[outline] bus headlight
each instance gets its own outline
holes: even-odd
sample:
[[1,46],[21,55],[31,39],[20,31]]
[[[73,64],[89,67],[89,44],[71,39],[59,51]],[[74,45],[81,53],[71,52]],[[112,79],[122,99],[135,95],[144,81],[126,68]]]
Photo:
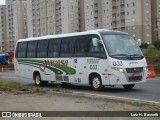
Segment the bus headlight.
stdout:
[[124,71],[124,69],[122,68],[113,67],[111,68],[115,70],[123,73]]
[[148,71],[147,67],[144,67],[143,69],[144,71]]

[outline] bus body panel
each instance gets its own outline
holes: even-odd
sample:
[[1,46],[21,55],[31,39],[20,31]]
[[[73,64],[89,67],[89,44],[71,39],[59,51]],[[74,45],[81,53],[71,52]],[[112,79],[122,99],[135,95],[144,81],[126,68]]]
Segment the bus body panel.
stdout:
[[74,58],[73,61],[73,63],[75,67],[76,71],[75,77],[75,81],[71,81],[75,84],[88,84],[87,75],[88,70],[87,67],[87,59],[83,57],[77,57],[79,58]]
[[[145,59],[139,60],[120,60],[112,58],[109,58],[109,71],[110,77],[109,75],[110,81],[110,85],[123,84],[121,85],[126,84],[132,84],[146,82],[147,80],[147,76],[148,72],[146,68],[146,70],[143,69],[147,67],[147,64]],[[123,72],[117,71],[117,69],[123,69]],[[135,79],[131,80],[128,79],[132,79],[132,77],[138,77],[136,78],[138,79],[134,78],[136,79],[134,80]],[[133,76],[136,75],[138,76]],[[139,76],[139,80],[138,78]]]
[[92,58],[87,58],[87,67],[88,73],[87,77],[89,80],[89,75],[93,73],[98,73],[101,77],[103,86],[104,85],[109,85],[108,69],[108,60],[106,59],[95,58],[91,57]]

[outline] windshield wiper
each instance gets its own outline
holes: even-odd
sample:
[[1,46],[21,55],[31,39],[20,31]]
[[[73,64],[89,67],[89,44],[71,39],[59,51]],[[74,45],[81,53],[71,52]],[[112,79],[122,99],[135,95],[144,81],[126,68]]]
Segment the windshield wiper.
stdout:
[[129,56],[136,57],[144,58],[144,56],[140,54],[133,54]]
[[114,54],[116,55],[111,55],[111,57],[122,56],[126,57],[130,57],[130,55],[126,54]]

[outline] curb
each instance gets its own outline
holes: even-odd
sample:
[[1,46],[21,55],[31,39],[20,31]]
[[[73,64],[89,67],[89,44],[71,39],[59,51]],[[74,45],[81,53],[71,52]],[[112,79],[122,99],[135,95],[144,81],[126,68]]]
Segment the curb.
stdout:
[[146,105],[150,105],[159,106],[160,108],[160,102],[150,101],[141,100],[139,99],[125,98],[113,96],[102,95],[94,94],[87,93],[75,92],[67,93],[61,92],[57,92],[51,91],[53,92],[49,92],[57,95],[72,97],[72,96],[82,98],[82,97],[85,98],[90,99],[101,100],[111,102],[115,102],[120,103],[118,102],[125,103],[135,105],[142,106]]
[[[64,92],[66,91],[62,92],[57,91],[42,89],[40,88],[39,94],[54,94],[60,96],[74,97],[81,98],[91,99],[104,101],[109,102],[123,103],[141,106],[147,105],[145,106],[150,105],[155,106],[160,108],[160,102],[152,101],[142,100],[138,99],[130,98],[119,97],[106,95],[95,94],[84,92],[86,93],[82,92],[71,92],[73,91]],[[33,88],[29,88],[31,87],[21,90],[17,90],[13,92],[17,94],[36,94],[36,92],[28,92],[33,90]]]

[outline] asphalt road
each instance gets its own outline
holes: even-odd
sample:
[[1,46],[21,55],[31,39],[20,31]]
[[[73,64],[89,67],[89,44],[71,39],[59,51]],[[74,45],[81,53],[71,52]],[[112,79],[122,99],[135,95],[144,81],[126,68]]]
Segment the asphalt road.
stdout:
[[[105,96],[109,96],[128,99],[133,99],[145,101],[156,102],[160,103],[160,78],[156,78],[148,80],[148,82],[139,84],[136,84],[134,88],[131,90],[130,91],[126,90],[121,86],[117,86],[113,88],[111,87],[106,87],[104,90],[100,91],[93,91],[91,87],[85,86],[70,85],[64,86],[63,87],[72,91],[73,92],[85,93],[92,94],[100,95]],[[34,84],[34,81],[29,79],[16,77],[14,73],[12,72],[2,72],[4,73],[0,73],[0,78],[4,78],[2,79],[7,80],[15,81],[19,82],[25,85],[30,84]],[[52,85],[50,85],[46,88],[51,88],[55,87]]]

